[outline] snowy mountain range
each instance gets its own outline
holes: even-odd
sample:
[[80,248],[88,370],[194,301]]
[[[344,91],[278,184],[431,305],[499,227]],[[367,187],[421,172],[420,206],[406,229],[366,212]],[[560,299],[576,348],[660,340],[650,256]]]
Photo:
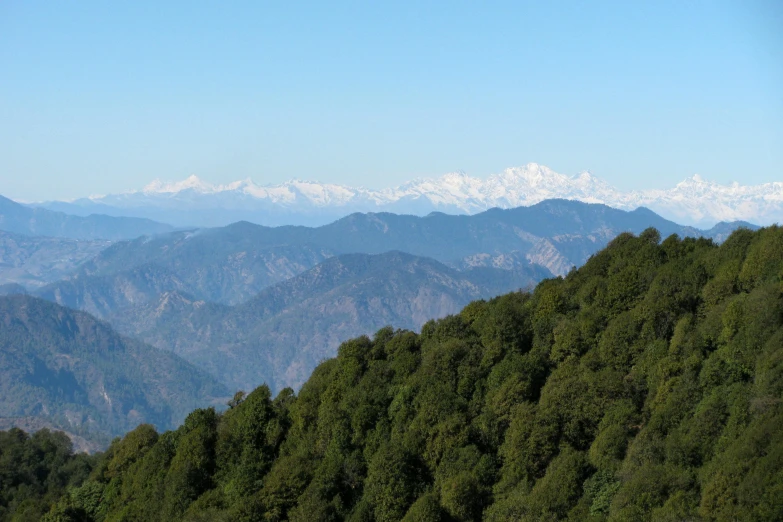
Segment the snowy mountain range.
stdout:
[[671,220],[694,226],[713,226],[716,222],[742,220],[762,224],[783,223],[783,181],[752,186],[716,184],[696,175],[667,190],[620,191],[587,171],[571,178],[534,162],[481,179],[462,173],[450,173],[437,178],[418,179],[393,188],[375,190],[309,181],[293,180],[277,185],[259,185],[248,179],[221,185],[211,184],[193,176],[178,182],[154,181],[142,189],[123,193],[83,198],[67,202],[49,202],[36,205],[80,215],[95,213],[149,218],[179,226],[218,226],[241,220],[267,225],[293,224],[320,225],[354,212],[390,212],[406,214],[425,215],[433,211],[462,214],[473,214],[493,207],[508,208],[531,205],[547,199],[558,198],[604,204],[624,210],[646,207]]

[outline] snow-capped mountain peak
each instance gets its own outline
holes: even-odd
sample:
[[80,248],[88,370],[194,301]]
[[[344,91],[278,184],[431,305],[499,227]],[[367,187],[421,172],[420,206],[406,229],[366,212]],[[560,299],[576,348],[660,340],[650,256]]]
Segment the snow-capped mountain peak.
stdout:
[[[535,204],[545,199],[558,198],[605,204],[630,211],[643,205],[677,222],[702,226],[722,221],[744,220],[764,224],[783,221],[783,181],[754,186],[745,186],[738,183],[720,185],[695,174],[669,189],[655,189],[629,192],[619,190],[588,170],[569,177],[537,163],[530,163],[483,178],[473,177],[462,171],[451,172],[436,178],[419,178],[395,187],[376,190],[303,180],[293,180],[275,185],[259,185],[249,178],[225,184],[211,184],[194,175],[180,181],[154,181],[139,191],[74,201],[73,205],[99,204],[123,209],[122,214],[133,215],[133,209],[160,209],[143,215],[176,224],[194,224],[186,221],[195,211],[208,210],[204,215],[225,217],[209,218],[208,224],[224,224],[232,220],[246,219],[264,224],[312,224],[324,222],[353,212],[384,211],[424,215],[434,211],[471,214],[495,207],[508,208]],[[171,212],[180,213],[174,218],[167,217]]]
[[143,188],[142,192],[146,194],[173,194],[181,192],[185,190],[193,190],[203,194],[207,194],[219,191],[219,187],[210,184],[203,181],[195,175],[192,175],[182,181],[174,182],[166,182],[159,179],[154,180]]

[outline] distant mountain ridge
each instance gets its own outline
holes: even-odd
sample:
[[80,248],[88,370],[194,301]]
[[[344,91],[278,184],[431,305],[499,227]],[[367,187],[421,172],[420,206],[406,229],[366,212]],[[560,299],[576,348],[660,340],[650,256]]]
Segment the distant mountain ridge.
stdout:
[[16,234],[0,230],[0,286],[16,284],[28,288],[36,288],[61,279],[71,274],[83,263],[92,258],[110,245],[111,241],[101,240],[92,241],[45,237]]
[[249,388],[264,380],[274,387],[298,384],[321,357],[332,356],[341,336],[361,335],[388,324],[416,330],[424,320],[452,313],[470,301],[533,285],[545,278],[570,272],[624,231],[638,234],[650,227],[657,228],[662,235],[721,237],[741,224],[725,224],[705,232],[673,223],[644,208],[629,213],[602,205],[551,199],[533,206],[506,210],[494,209],[472,216],[454,216],[438,213],[423,217],[388,214],[354,214],[325,226],[314,228],[290,226],[273,228],[241,222],[222,228],[180,231],[116,243],[82,265],[74,276],[37,289],[35,295],[87,312],[107,321],[124,334],[134,336],[160,348],[172,350],[233,386]]
[[118,217],[93,213],[85,216],[68,214],[43,208],[24,206],[0,195],[0,230],[30,236],[40,236],[86,240],[115,240],[126,239],[172,231],[174,227],[144,218],[136,217]]
[[248,179],[221,185],[210,184],[194,176],[178,182],[154,181],[142,189],[124,193],[78,199],[72,202],[47,202],[42,206],[78,214],[88,212],[145,217],[184,226],[221,226],[241,219],[267,225],[297,224],[310,225],[323,224],[353,212],[387,212],[421,215],[434,211],[456,214],[473,214],[493,208],[509,208],[532,205],[548,199],[559,198],[604,204],[627,211],[645,206],[670,219],[694,225],[709,226],[721,221],[745,220],[763,224],[783,221],[783,182],[773,182],[755,186],[725,185],[709,182],[697,174],[666,190],[621,191],[587,171],[573,177],[560,174],[542,165],[531,163],[482,179],[462,173],[450,173],[434,179],[418,179],[393,188],[375,190],[309,181],[295,180],[276,185],[261,186]]
[[[237,305],[252,299],[265,289],[296,277],[335,256],[354,254],[382,254],[393,250],[435,260],[457,270],[484,268],[524,271],[539,278],[566,274],[575,266],[579,266],[621,232],[639,233],[650,227],[658,229],[662,235],[701,236],[719,239],[742,224],[724,224],[706,232],[670,222],[645,209],[627,212],[600,205],[561,200],[550,200],[533,206],[506,210],[495,209],[473,216],[452,216],[438,213],[423,217],[388,214],[354,214],[325,226],[314,228],[288,226],[272,228],[241,222],[222,228],[182,231],[115,243],[81,264],[73,275],[30,291],[36,295],[113,322],[126,317],[133,321],[140,309],[155,303],[165,294],[184,295],[186,300],[226,305]],[[18,288],[7,286],[3,293],[19,292]],[[126,333],[136,332],[136,328],[125,328]]]
[[[556,275],[564,275],[573,266],[579,266],[621,232],[639,233],[650,226],[658,229],[662,235],[701,236],[718,239],[739,226],[756,227],[745,223],[721,224],[710,230],[701,230],[671,222],[646,209],[627,212],[603,205],[564,200],[548,200],[532,206],[505,210],[495,209],[471,216],[458,216],[436,213],[423,217],[385,213],[355,213],[327,225],[313,228],[300,226],[268,227],[241,221],[221,228],[176,232],[114,244],[81,267],[80,275],[101,275],[115,273],[151,262],[172,271],[181,278],[198,282],[200,298],[228,304],[239,303],[267,286],[284,280],[311,267],[333,255],[353,253],[377,254],[394,250],[435,259],[452,267],[483,266],[505,267],[533,263],[543,266]],[[236,294],[229,282],[224,290],[221,282],[233,279],[256,291]]]

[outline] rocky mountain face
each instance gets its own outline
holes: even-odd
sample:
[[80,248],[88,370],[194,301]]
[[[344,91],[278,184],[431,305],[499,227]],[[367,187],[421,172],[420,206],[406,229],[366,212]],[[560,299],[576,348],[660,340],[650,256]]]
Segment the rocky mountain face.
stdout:
[[61,279],[71,274],[82,264],[109,246],[111,242],[103,240],[77,240],[65,238],[35,237],[0,231],[0,286],[15,284],[25,288],[33,289]]
[[98,239],[111,240],[127,239],[166,232],[173,230],[172,226],[137,217],[116,217],[91,213],[85,216],[73,215],[41,208],[24,206],[0,195],[0,230],[32,236],[60,237],[84,240],[94,240]]
[[387,212],[422,215],[435,211],[457,214],[475,214],[494,207],[509,208],[532,205],[548,199],[558,198],[604,204],[626,210],[647,207],[670,219],[693,225],[711,226],[720,221],[746,220],[763,224],[783,221],[783,182],[773,182],[756,186],[724,185],[710,182],[696,175],[666,190],[621,191],[586,171],[574,177],[561,174],[541,165],[531,163],[482,179],[454,172],[434,179],[418,179],[396,187],[377,190],[298,180],[272,186],[259,186],[249,179],[221,185],[212,185],[193,176],[178,182],[155,181],[139,191],[81,199],[71,202],[50,202],[43,204],[48,208],[79,214],[96,213],[145,217],[184,226],[219,226],[242,220],[268,225],[296,224],[309,225],[325,224],[353,212]]
[[170,352],[160,350],[121,336],[106,324],[83,312],[76,311],[30,296],[16,295],[0,298],[0,418],[26,419],[28,423],[39,423],[62,428],[71,433],[89,438],[106,440],[123,433],[141,423],[153,423],[163,430],[177,426],[192,408],[223,403],[229,391],[210,376]]

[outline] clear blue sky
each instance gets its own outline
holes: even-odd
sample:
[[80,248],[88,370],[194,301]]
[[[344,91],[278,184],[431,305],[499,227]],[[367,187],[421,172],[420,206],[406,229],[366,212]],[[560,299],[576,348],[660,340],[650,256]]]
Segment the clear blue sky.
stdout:
[[758,183],[783,179],[783,2],[777,0],[613,2],[373,2],[32,2],[0,1],[0,194],[31,200],[72,197],[140,187],[155,178],[180,179],[193,173],[215,183],[249,177],[268,184],[296,178],[380,187],[459,169],[479,177],[534,160],[569,175],[587,169],[623,188],[667,187],[695,173],[720,182]]

